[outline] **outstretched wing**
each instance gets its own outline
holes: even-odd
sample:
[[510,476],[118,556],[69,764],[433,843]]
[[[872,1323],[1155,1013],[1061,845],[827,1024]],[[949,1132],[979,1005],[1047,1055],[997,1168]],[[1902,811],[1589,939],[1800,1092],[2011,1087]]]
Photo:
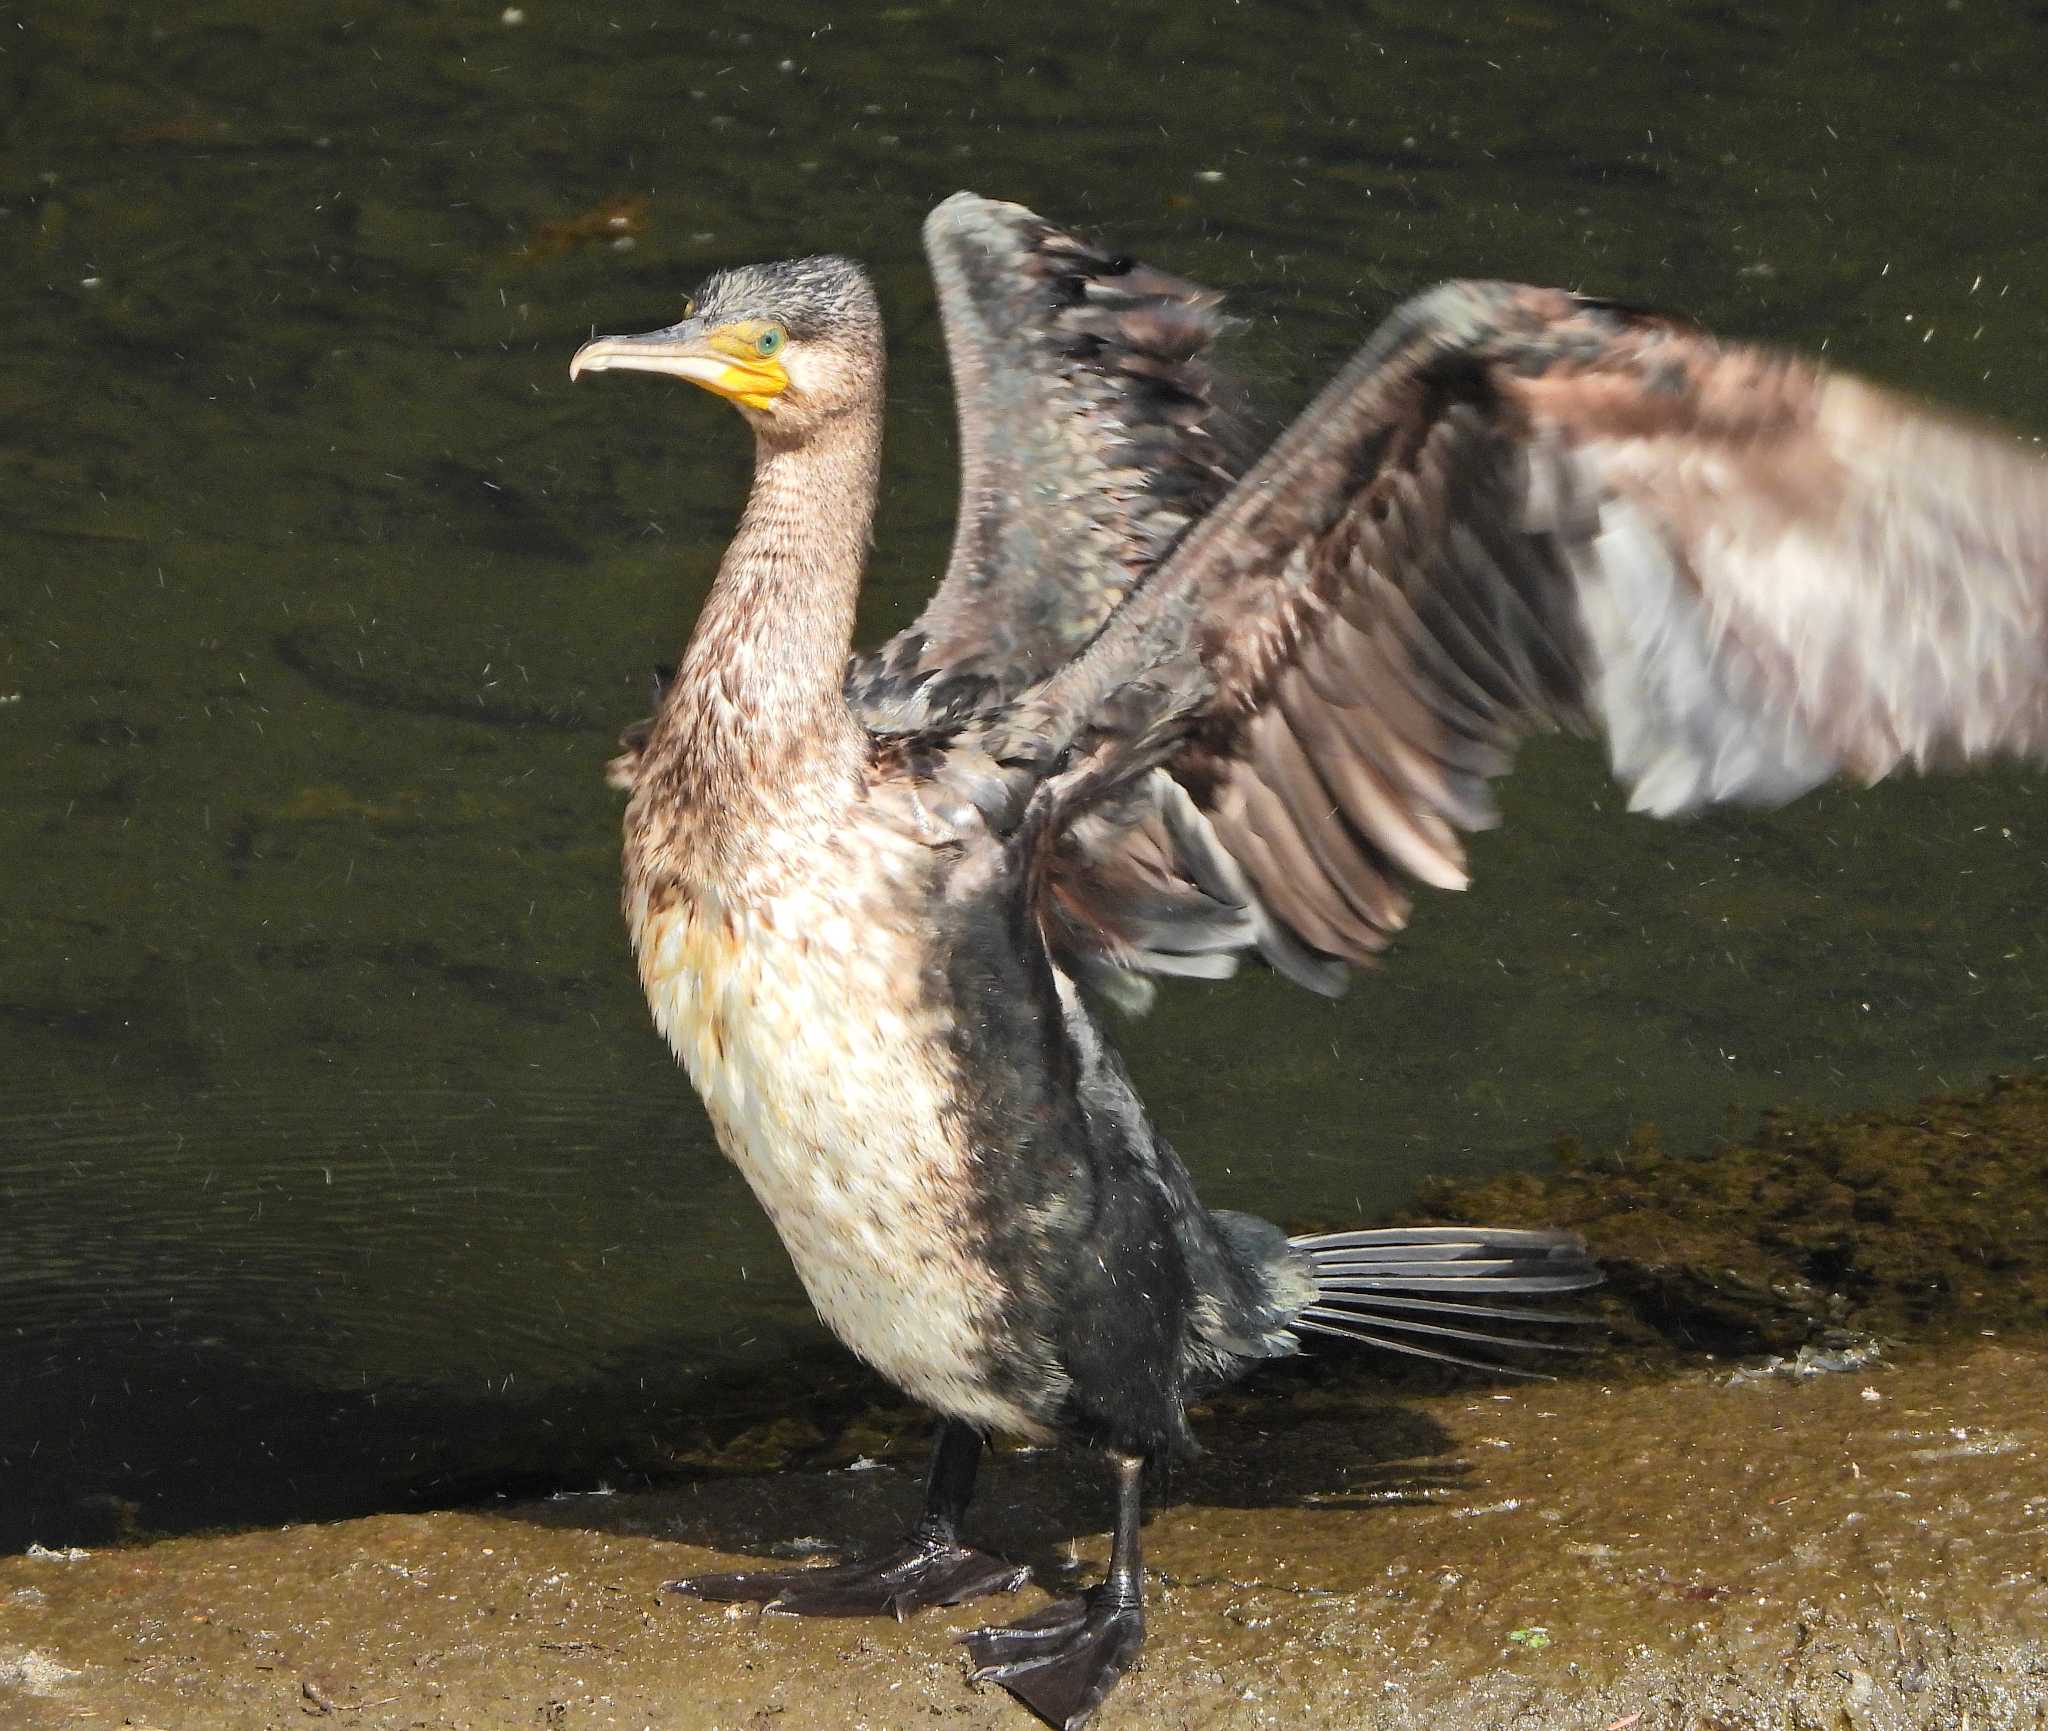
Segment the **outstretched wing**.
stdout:
[[935,208],[924,229],[954,376],[963,475],[955,540],[945,577],[917,622],[848,669],[847,695],[871,727],[904,731],[940,726],[1001,705],[1060,666],[1090,640],[1129,590],[1227,490],[1254,454],[1242,415],[1221,405],[1208,351],[1228,325],[1216,293],[1089,244],[1021,208],[962,192]]
[[1635,807],[1667,815],[1717,801],[1781,802],[1839,771],[1873,781],[1896,768],[2048,752],[2048,467],[1999,433],[1970,427],[1798,358],[1716,342],[1674,322],[1543,289],[1459,282],[1406,304],[1081,656],[1012,708],[995,746],[1008,762],[1058,766],[1032,795],[1042,904],[1055,940],[1082,962],[1213,974],[1249,944],[1307,983],[1330,991],[1406,922],[1408,880],[1463,886],[1461,833],[1492,822],[1488,783],[1532,728],[1601,730]]

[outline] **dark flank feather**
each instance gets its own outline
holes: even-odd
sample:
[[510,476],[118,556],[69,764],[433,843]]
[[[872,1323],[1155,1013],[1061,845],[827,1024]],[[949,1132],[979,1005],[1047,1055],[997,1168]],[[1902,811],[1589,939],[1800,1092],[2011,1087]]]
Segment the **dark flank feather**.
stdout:
[[[651,715],[626,725],[619,735],[620,754],[606,762],[606,782],[618,791],[631,792],[655,725],[655,716]],[[652,701],[656,711],[660,709],[674,675],[673,667],[657,666],[652,675]]]

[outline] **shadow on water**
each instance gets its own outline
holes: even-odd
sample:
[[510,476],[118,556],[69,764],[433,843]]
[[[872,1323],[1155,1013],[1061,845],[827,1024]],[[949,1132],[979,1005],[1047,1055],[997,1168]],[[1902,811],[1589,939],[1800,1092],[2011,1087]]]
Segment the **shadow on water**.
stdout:
[[[12,335],[0,380],[0,1478],[0,1544],[320,1513],[686,1465],[748,1437],[771,1465],[878,1397],[831,1353],[638,1005],[615,914],[616,807],[599,776],[615,725],[643,712],[648,667],[671,658],[747,483],[743,440],[710,406],[651,389],[571,393],[565,357],[589,329],[645,327],[712,265],[838,247],[872,264],[893,322],[895,388],[869,635],[907,619],[944,559],[953,503],[950,402],[915,230],[925,208],[961,184],[1026,201],[1232,291],[1254,393],[1284,413],[1405,293],[1453,272],[1590,286],[1829,354],[1927,395],[2038,428],[2040,18],[1816,7],[1805,24],[1735,9],[1541,4],[1460,20],[1431,5],[1075,9],[1033,18],[966,0],[870,10],[786,3],[645,22],[550,6],[338,13],[227,0],[178,19],[89,4],[0,16],[0,297]],[[2048,844],[2031,773],[1825,793],[1782,815],[1662,827],[1629,820],[1589,751],[1543,744],[1505,788],[1506,827],[1478,844],[1474,895],[1429,899],[1391,966],[1330,1006],[1258,977],[1176,992],[1126,1036],[1141,1084],[1214,1203],[1341,1221],[1400,1208],[1421,1180],[1543,1168],[1559,1133],[1606,1148],[1649,1119],[1678,1153],[1709,1150],[1774,1107],[1898,1103],[2048,1055],[2037,916]]]
[[773,1379],[730,1372],[689,1380],[674,1371],[682,1356],[610,1361],[585,1378],[483,1390],[380,1378],[374,1386],[346,1390],[302,1375],[273,1340],[186,1336],[169,1329],[94,1342],[89,1377],[67,1362],[27,1365],[11,1385],[21,1395],[0,1418],[0,1452],[16,1463],[0,1518],[0,1546],[15,1549],[59,1534],[63,1543],[98,1544],[199,1528],[314,1520],[612,1484],[633,1484],[691,1469],[704,1406],[715,1405],[726,1425],[769,1420],[819,1366],[823,1350],[794,1340],[775,1353]]

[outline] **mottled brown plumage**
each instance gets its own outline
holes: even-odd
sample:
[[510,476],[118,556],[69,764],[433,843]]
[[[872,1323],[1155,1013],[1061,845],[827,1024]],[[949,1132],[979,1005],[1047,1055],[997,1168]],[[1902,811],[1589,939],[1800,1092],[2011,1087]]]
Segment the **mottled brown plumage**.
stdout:
[[1321,991],[1381,950],[1410,914],[1410,884],[1463,885],[1463,834],[1492,820],[1488,785],[1532,728],[1599,729],[1641,807],[1787,798],[1836,770],[1865,775],[2048,745],[2048,473],[1996,434],[1967,430],[1800,360],[1717,343],[1674,322],[1543,289],[1454,283],[1406,304],[1247,474],[1207,354],[1224,324],[1211,293],[1093,248],[1020,210],[958,195],[926,227],[961,396],[965,487],[949,572],[919,623],[872,656],[848,660],[877,477],[882,407],[881,317],[857,268],[829,258],[720,274],[676,327],[587,344],[571,367],[670,371],[737,403],[757,438],[756,487],[657,717],[627,737],[626,909],[650,1006],[831,1328],[944,1419],[922,1523],[878,1561],[697,1580],[687,1590],[821,1614],[907,1610],[1018,1586],[1022,1573],[958,1540],[984,1430],[1081,1436],[1115,1457],[1120,1497],[1111,1571],[1100,1588],[969,1640],[979,1667],[1057,1726],[1082,1723],[1142,1640],[1138,1468],[1189,1446],[1186,1402],[1319,1331],[1458,1362],[1526,1345],[1546,1314],[1503,1299],[1589,1284],[1582,1246],[1555,1232],[1387,1230],[1291,1240],[1263,1221],[1208,1209],[1140,1104],[1080,982],[1141,999],[1150,973],[1223,974],[1248,949]]

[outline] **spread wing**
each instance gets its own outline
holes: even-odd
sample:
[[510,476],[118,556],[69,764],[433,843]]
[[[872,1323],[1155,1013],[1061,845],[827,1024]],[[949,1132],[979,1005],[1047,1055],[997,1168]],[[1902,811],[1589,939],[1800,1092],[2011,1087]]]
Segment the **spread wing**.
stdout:
[[1131,588],[1226,492],[1254,455],[1242,416],[1222,406],[1208,351],[1228,325],[1216,293],[1082,241],[1021,208],[962,192],[935,208],[923,228],[954,376],[963,474],[955,541],[943,581],[916,623],[848,669],[848,696],[870,726],[889,731],[932,729],[999,706],[1056,669],[1088,642]]
[[1872,782],[1903,764],[1927,768],[2048,751],[2048,467],[2003,434],[1969,426],[1798,358],[1714,341],[1675,322],[1543,289],[1459,282],[1406,304],[1082,654],[1003,717],[994,752],[1040,775],[1029,815],[1047,929],[1077,962],[1126,970],[1222,973],[1246,946],[1321,990],[1376,953],[1408,918],[1408,881],[1463,886],[1462,834],[1493,821],[1488,785],[1530,730],[1562,726],[1601,732],[1635,807],[1666,816],[1717,801],[1782,802],[1838,771]]

